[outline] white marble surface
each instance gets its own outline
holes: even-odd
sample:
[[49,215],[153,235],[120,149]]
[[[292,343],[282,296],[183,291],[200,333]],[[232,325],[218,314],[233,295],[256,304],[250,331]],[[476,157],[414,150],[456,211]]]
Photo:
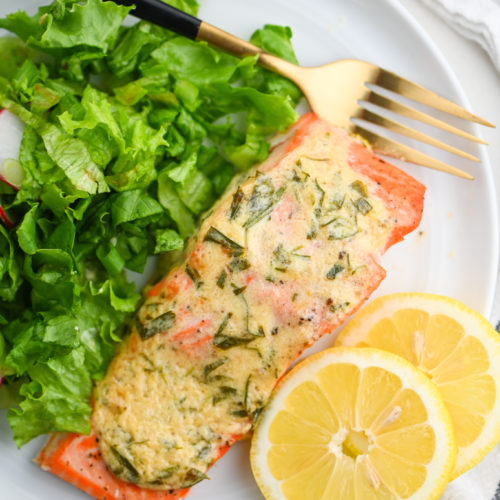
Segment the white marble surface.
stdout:
[[446,24],[433,12],[426,7],[418,0],[398,0],[412,14],[423,27],[441,50],[451,66],[462,86],[470,102],[470,110],[476,114],[488,120],[497,126],[496,130],[481,127],[481,137],[488,142],[487,150],[495,178],[497,196],[500,209],[500,74],[495,68],[486,52],[477,44],[462,37]]

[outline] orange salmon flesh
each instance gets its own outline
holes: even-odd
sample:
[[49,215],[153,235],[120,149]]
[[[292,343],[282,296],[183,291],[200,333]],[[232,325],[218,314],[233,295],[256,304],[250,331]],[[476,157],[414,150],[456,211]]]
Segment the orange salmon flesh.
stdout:
[[95,391],[91,436],[54,434],[36,459],[40,466],[99,500],[149,499],[168,500],[183,498],[235,441],[248,436],[273,389],[294,360],[320,337],[330,332],[358,310],[386,275],[378,262],[381,255],[419,225],[422,216],[425,186],[401,170],[381,159],[346,132],[308,113],[279,138],[266,161],[235,181],[201,222],[199,232],[190,239],[182,262],[172,268],[164,278],[149,289],[130,336],[123,344]]

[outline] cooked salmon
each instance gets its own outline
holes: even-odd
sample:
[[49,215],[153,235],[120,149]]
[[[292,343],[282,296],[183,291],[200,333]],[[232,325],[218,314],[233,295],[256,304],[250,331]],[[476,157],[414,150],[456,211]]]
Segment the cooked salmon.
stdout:
[[[201,223],[198,233],[190,239],[183,261],[151,289],[137,315],[135,325],[95,391],[91,437],[69,436],[53,439],[37,459],[42,466],[98,498],[122,499],[139,486],[152,495],[143,498],[181,498],[192,485],[205,478],[209,468],[232,443],[250,432],[279,378],[303,350],[323,335],[330,332],[361,306],[386,275],[378,260],[383,252],[420,224],[425,188],[418,181],[376,156],[342,130],[307,113],[281,139],[267,159],[230,187]],[[116,490],[115,496],[109,496],[109,481]],[[91,465],[86,444],[95,456]],[[53,460],[57,452],[66,459]],[[103,474],[108,491],[104,493]]]

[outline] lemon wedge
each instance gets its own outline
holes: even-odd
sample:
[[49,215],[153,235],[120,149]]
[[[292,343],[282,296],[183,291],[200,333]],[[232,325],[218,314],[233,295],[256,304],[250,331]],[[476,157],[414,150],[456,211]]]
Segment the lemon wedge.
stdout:
[[344,329],[337,340],[336,346],[368,346],[387,350],[407,359],[432,379],[437,386],[452,418],[458,449],[456,467],[452,475],[455,478],[478,463],[484,456],[500,439],[500,336],[482,316],[454,299],[436,295],[420,293],[399,293],[378,298],[362,309]]
[[409,362],[391,353],[369,348],[331,348],[306,359],[284,377],[263,413],[252,438],[251,457],[252,471],[266,499],[309,500],[357,500],[438,499],[446,486],[455,461],[456,447],[450,417],[435,385]]

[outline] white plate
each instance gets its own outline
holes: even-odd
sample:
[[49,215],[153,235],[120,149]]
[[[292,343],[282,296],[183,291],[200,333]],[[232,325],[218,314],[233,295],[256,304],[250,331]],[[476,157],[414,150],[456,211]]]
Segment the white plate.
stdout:
[[[200,17],[245,38],[264,23],[285,24],[292,27],[297,55],[302,64],[315,65],[346,57],[365,59],[404,75],[466,106],[467,102],[455,77],[435,46],[419,26],[395,0],[251,0],[201,0]],[[401,166],[427,186],[424,216],[421,226],[403,242],[389,250],[382,262],[389,273],[375,295],[398,291],[424,291],[448,295],[458,299],[486,315],[490,313],[496,279],[498,248],[496,204],[492,176],[483,147],[465,145],[469,151],[481,157],[482,165],[473,165],[447,154],[424,148],[427,152],[474,174],[476,179],[470,182],[423,168],[406,165]],[[20,451],[16,451],[4,414],[0,414],[0,497],[4,500],[83,500],[88,497],[71,486],[42,471],[31,461],[44,442],[43,438],[31,442]],[[211,479],[196,486],[188,498],[192,500],[256,500],[262,498],[252,478],[248,458],[249,443],[238,443],[210,472]],[[0,2],[0,16],[16,8],[31,10],[42,2],[35,0],[18,0],[14,2]],[[456,146],[465,147],[462,141],[451,139]],[[323,340],[321,346],[331,345],[331,338]],[[468,130],[478,134],[473,126]]]

